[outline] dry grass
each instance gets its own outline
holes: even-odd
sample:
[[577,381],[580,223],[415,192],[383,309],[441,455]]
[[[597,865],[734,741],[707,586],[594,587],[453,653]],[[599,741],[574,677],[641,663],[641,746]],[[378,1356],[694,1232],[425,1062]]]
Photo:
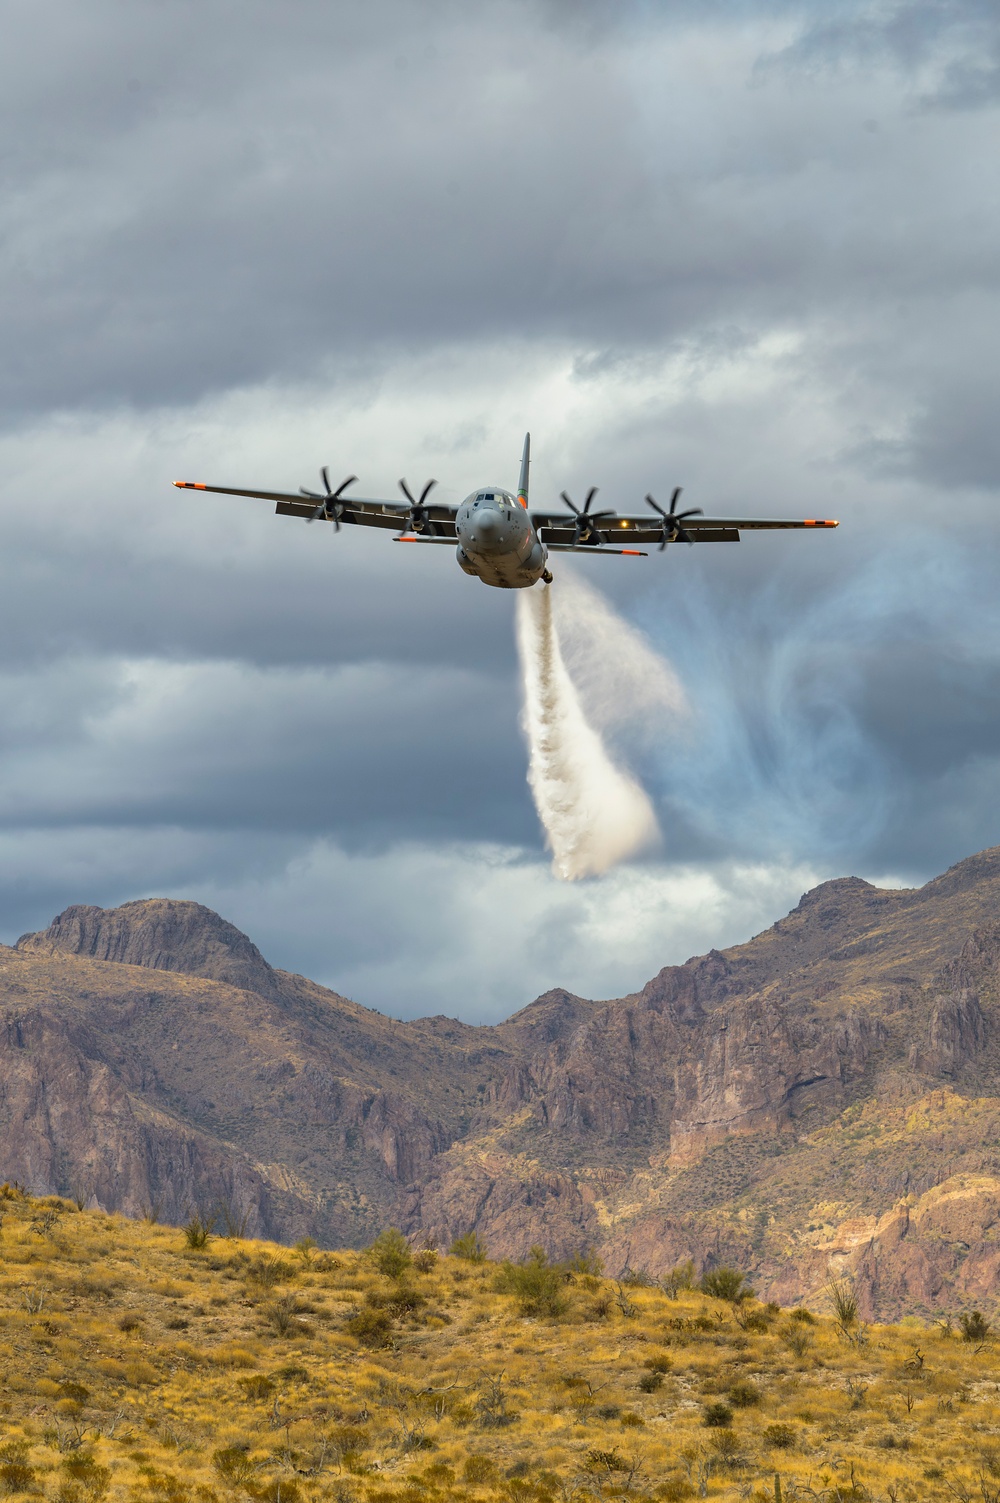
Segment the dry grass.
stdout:
[[1000,1376],[993,1340],[971,1341],[956,1327],[838,1325],[829,1317],[810,1322],[771,1307],[737,1308],[694,1291],[632,1286],[621,1301],[616,1286],[589,1272],[566,1273],[544,1314],[494,1265],[448,1256],[415,1260],[392,1279],[363,1254],[309,1249],[297,1256],[275,1246],[214,1237],[203,1248],[189,1248],[183,1231],[78,1210],[73,1204],[0,1190],[0,1496],[49,1498],[54,1503],[273,1503],[569,1503],[573,1499],[862,1499],[1000,1499]]

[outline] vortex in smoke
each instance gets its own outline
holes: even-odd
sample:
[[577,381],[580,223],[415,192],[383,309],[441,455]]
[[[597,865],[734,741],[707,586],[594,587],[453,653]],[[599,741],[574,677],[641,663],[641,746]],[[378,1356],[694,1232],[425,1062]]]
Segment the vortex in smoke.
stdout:
[[553,615],[553,585],[517,592],[517,637],[523,677],[524,706],[522,723],[529,745],[528,779],[552,855],[554,874],[567,881],[603,873],[622,860],[654,845],[660,839],[657,821],[648,797],[633,779],[613,763],[599,735],[588,723],[563,658]]

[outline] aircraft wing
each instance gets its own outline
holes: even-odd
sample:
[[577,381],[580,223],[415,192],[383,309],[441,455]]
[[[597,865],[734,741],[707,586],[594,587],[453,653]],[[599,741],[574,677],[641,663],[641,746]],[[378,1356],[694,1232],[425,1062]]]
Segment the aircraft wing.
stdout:
[[[342,508],[339,519],[343,524],[381,528],[399,532],[403,529],[410,509],[406,501],[363,498],[343,495],[337,504]],[[262,499],[275,502],[275,514],[312,519],[321,498],[311,499],[300,494],[238,489],[191,482],[174,481],[174,487],[244,497]],[[456,538],[455,520],[456,504],[428,502],[422,509],[434,526],[436,535],[443,541]],[[326,517],[321,514],[316,521],[331,521],[333,517]]]
[[[699,516],[687,516],[682,526],[694,542],[738,542],[742,530],[766,530],[834,528],[840,524],[835,520],[811,519],[719,518]],[[573,551],[598,550],[603,546],[620,543],[658,544],[663,538],[663,525],[653,513],[635,515],[615,513],[598,517],[595,522],[606,543],[580,542]],[[574,543],[575,519],[564,511],[545,513],[532,509],[531,515],[541,540],[550,546],[561,550]]]

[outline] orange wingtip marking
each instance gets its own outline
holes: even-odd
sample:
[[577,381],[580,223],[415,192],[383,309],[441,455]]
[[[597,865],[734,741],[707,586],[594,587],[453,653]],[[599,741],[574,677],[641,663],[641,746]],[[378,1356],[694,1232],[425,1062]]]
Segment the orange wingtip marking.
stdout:
[[205,490],[207,489],[207,485],[202,483],[175,481],[173,483],[175,487],[182,488],[189,488]]
[[806,519],[803,524],[804,526],[817,527],[837,527],[840,522],[833,520]]
[[402,542],[414,542],[418,540],[415,535],[401,535],[393,539],[393,541]]
[[643,556],[641,550],[622,549],[621,551],[623,555],[639,556]]

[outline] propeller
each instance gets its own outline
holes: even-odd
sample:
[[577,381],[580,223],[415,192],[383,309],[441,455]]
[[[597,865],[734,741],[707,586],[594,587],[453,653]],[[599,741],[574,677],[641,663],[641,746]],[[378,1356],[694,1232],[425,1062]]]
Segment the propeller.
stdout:
[[415,498],[409,488],[405,479],[400,479],[398,485],[410,506],[403,531],[408,529],[416,533],[428,532],[432,536],[437,535],[436,525],[430,517],[426,503],[428,495],[438,482],[432,478],[425,485],[418,500]]
[[340,519],[344,509],[340,499],[344,491],[358,479],[353,475],[343,481],[336,491],[331,491],[330,487],[328,467],[323,466],[320,473],[324,489],[323,495],[301,488],[299,493],[304,497],[318,503],[310,516],[305,519],[309,524],[321,518],[333,521],[336,531],[340,531],[341,523]]
[[683,488],[678,486],[674,490],[670,502],[669,511],[664,511],[651,495],[647,494],[644,500],[663,518],[663,527],[658,551],[663,551],[668,542],[682,541],[692,545],[694,540],[684,526],[684,521],[690,517],[703,514],[701,508],[692,508],[679,513],[675,510]]
[[615,516],[614,510],[606,509],[591,513],[590,506],[597,493],[598,487],[591,487],[587,494],[582,509],[577,507],[565,491],[561,492],[561,498],[576,517],[573,547],[583,542],[594,538],[597,542],[603,542],[604,538],[595,524],[599,518]]

